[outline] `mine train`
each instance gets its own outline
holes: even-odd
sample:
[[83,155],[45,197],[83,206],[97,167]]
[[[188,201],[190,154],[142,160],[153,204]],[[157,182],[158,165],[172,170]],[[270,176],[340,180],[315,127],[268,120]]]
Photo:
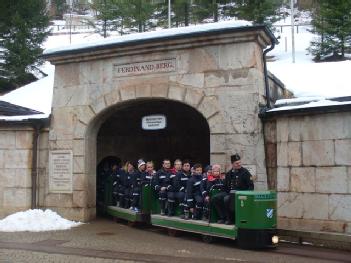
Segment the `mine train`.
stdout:
[[[218,224],[216,210],[210,207],[210,215],[208,220],[187,220],[179,218],[180,210],[176,209],[176,215],[171,217],[160,215],[160,209],[157,194],[150,185],[143,185],[141,193],[141,207],[140,212],[137,212],[112,205],[112,189],[106,189],[105,196],[104,212],[115,219],[122,219],[128,221],[130,225],[141,223],[148,224],[168,229],[169,235],[174,235],[179,231],[183,231],[201,234],[204,242],[211,242],[215,237],[226,238],[236,240],[237,245],[241,248],[249,249],[264,248],[274,248],[278,245],[277,226],[277,203],[276,192],[272,191],[238,191],[230,195],[235,199],[232,203],[235,207],[235,221],[233,225]],[[214,188],[210,193],[210,198],[216,193]]]

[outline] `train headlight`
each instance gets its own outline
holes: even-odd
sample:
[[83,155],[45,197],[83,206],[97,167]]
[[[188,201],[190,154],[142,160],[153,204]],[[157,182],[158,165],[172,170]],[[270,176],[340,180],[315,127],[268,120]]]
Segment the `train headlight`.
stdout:
[[272,236],[272,242],[273,244],[277,244],[279,241],[279,237],[277,236]]

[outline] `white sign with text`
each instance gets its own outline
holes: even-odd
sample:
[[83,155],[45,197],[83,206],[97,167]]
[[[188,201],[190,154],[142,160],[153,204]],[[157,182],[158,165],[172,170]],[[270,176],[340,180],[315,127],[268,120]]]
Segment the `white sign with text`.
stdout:
[[148,116],[144,116],[142,119],[142,129],[147,130],[158,130],[166,128],[166,116],[162,115],[150,115]]

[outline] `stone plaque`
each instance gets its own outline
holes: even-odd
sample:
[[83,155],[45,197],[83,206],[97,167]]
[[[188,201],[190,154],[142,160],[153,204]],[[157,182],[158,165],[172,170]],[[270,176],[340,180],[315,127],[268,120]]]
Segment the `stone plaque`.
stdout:
[[50,151],[49,162],[49,192],[54,193],[72,193],[73,184],[72,180],[73,166],[73,156],[72,151],[68,150],[62,151],[61,149],[56,151]]
[[142,119],[142,128],[145,130],[156,130],[165,129],[166,127],[166,116],[162,115],[151,115],[147,116],[144,116]]
[[155,61],[139,62],[126,64],[114,65],[114,76],[117,77],[122,77],[140,75],[146,74],[161,73],[176,71],[176,59],[174,58],[170,58],[172,59],[156,60]]

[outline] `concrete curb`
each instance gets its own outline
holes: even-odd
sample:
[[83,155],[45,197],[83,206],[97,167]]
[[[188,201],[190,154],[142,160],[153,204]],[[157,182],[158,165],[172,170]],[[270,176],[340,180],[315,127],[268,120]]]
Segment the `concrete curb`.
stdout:
[[351,251],[351,235],[343,233],[328,232],[306,231],[295,230],[285,229],[278,229],[278,234],[281,240],[285,240],[285,241],[297,243],[303,245],[321,246],[328,248],[341,249]]

